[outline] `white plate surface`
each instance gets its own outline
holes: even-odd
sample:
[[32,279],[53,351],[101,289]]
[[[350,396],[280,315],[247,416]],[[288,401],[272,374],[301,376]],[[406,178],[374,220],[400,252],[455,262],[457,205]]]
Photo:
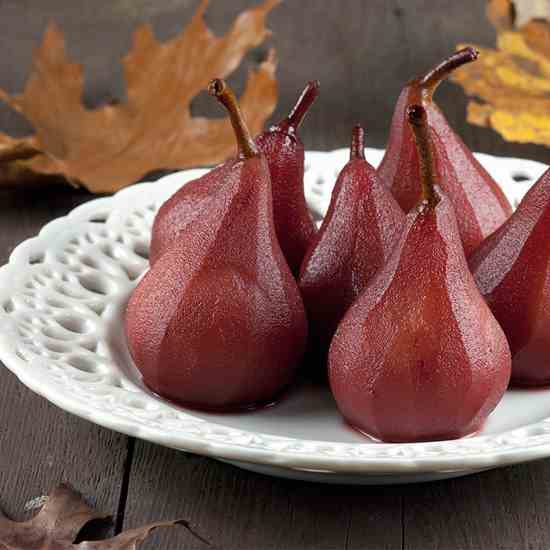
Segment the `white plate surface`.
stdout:
[[[398,483],[450,477],[498,466],[550,456],[550,390],[509,391],[478,435],[462,440],[412,444],[386,444],[371,442],[348,428],[342,421],[328,390],[303,386],[294,388],[278,406],[254,413],[221,415],[195,413],[162,401],[145,388],[127,352],[123,330],[123,308],[137,280],[146,268],[151,225],[158,206],[184,183],[205,172],[192,170],[170,175],[156,182],[135,185],[111,197],[93,200],[45,226],[37,237],[20,244],[0,272],[0,359],[28,387],[65,410],[103,426],[166,446],[207,455],[256,471],[284,477],[333,482],[362,483]],[[328,153],[308,152],[306,158],[306,194],[310,205],[320,218],[328,206],[336,174],[346,161],[346,149]],[[479,154],[478,158],[499,182],[515,205],[546,166],[532,161],[492,157]],[[367,149],[367,157],[375,166],[383,155],[380,150]]]

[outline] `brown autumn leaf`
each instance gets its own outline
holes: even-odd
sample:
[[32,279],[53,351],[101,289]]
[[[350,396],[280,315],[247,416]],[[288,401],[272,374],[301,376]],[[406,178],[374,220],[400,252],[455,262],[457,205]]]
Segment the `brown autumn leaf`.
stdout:
[[127,530],[111,538],[99,541],[84,541],[77,544],[72,544],[82,528],[92,520],[106,518],[107,516],[96,511],[87,504],[79,493],[66,484],[62,484],[51,492],[39,513],[29,521],[23,522],[15,522],[5,518],[0,512],[0,550],[135,550],[139,544],[154,530],[161,527],[182,526],[189,530],[192,534],[204,543],[209,543],[192,531],[188,523],[183,520],[170,521],[153,523],[139,528]]
[[497,30],[497,50],[479,47],[480,56],[477,62],[462,68],[454,74],[453,79],[463,87],[468,95],[475,98],[468,104],[468,121],[476,125],[493,128],[508,141],[539,144],[550,146],[550,0],[490,0],[487,10],[489,19]]
[[30,163],[38,161],[39,157],[44,155],[38,151],[33,137],[17,139],[13,138],[4,134],[0,133],[0,185],[13,185],[21,182],[30,183],[52,180],[55,181],[53,176],[38,173],[32,170]]
[[[226,77],[238,67],[247,51],[261,44],[269,34],[265,24],[266,16],[281,0],[266,0],[258,6],[240,14],[225,35],[217,37],[207,28],[203,17],[208,1],[202,0],[195,15],[179,36],[163,43],[156,40],[150,27],[146,24],[136,30],[132,49],[122,61],[127,88],[127,101],[103,106],[90,111],[82,103],[83,67],[68,60],[63,34],[54,23],[49,25],[41,45],[35,52],[33,69],[21,95],[11,95],[0,89],[0,99],[24,116],[34,126],[35,136],[16,139],[0,133],[0,176],[16,182],[30,175],[59,175],[96,193],[111,192],[136,181],[149,172],[161,169],[178,169],[216,164],[235,152],[235,142],[228,118],[191,117],[190,102],[215,77]],[[240,103],[251,132],[258,134],[277,103],[276,55],[271,51],[267,60],[250,73]]]

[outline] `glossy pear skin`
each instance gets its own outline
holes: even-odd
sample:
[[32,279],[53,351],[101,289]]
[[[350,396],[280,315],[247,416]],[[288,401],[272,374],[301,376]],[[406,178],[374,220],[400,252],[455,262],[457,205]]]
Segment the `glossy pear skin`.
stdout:
[[214,201],[194,222],[182,230],[176,243],[161,256],[135,289],[127,308],[126,333],[131,354],[147,385],[162,396],[199,409],[222,410],[244,409],[271,402],[289,385],[304,351],[307,335],[306,319],[298,289],[277,242],[273,220],[271,191],[267,163],[262,156],[234,163]]
[[471,254],[485,238],[501,226],[512,213],[512,209],[504,193],[475,157],[457,134],[453,131],[445,117],[432,99],[434,88],[430,88],[422,83],[423,78],[419,78],[408,83],[402,91],[397,102],[391,124],[390,135],[385,155],[378,169],[379,176],[383,184],[387,186],[403,210],[407,213],[417,204],[421,194],[421,187],[418,180],[418,169],[419,163],[412,132],[407,122],[406,110],[409,104],[421,104],[427,112],[437,179],[452,203],[456,214],[461,239],[467,256]]
[[350,424],[366,434],[387,442],[407,442],[458,438],[476,431],[500,400],[506,389],[510,375],[510,353],[504,334],[480,294],[468,269],[451,203],[444,195],[440,195],[438,204],[434,208],[422,206],[408,214],[404,233],[385,267],[378,272],[346,314],[338,328],[330,348],[329,363],[330,384],[339,409]]
[[[308,83],[292,112],[283,120],[258,136],[255,140],[257,147],[266,157],[270,172],[273,196],[274,224],[281,248],[292,272],[297,276],[303,257],[316,229],[308,210],[304,192],[304,147],[298,133],[298,128],[319,92],[319,82],[313,81]],[[158,258],[177,238],[179,231],[193,220],[203,206],[208,206],[211,195],[216,193],[223,179],[224,164],[204,176],[185,185],[168,200],[161,207],[154,221],[150,251],[150,261],[152,266]]]
[[510,219],[498,230],[484,241],[477,251],[470,257],[470,266],[477,284],[493,313],[501,325],[508,339],[512,354],[512,382],[518,385],[533,386],[550,384],[550,283],[548,276],[550,268],[550,171],[548,169],[528,192]]
[[[387,190],[379,184],[375,169],[364,159],[362,137],[361,136],[360,154],[353,154],[353,143],[351,157],[340,173],[332,193],[330,205],[320,230],[315,236],[303,261],[298,282],[308,316],[310,335],[310,362],[314,363],[314,370],[326,373],[326,359],[331,340],[342,317],[379,268],[385,264],[401,232],[405,215]],[[361,127],[353,131],[362,133]]]

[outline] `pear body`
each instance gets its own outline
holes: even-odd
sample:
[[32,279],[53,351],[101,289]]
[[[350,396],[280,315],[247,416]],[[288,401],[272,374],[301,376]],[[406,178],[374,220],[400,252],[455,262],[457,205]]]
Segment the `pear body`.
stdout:
[[255,141],[259,150],[266,156],[271,177],[273,200],[273,211],[276,234],[281,248],[289,266],[294,275],[298,275],[302,261],[310,242],[316,231],[314,223],[308,209],[304,193],[304,146],[297,133],[293,128],[282,125],[278,125],[258,136]]
[[498,230],[484,241],[470,259],[470,266],[478,287],[507,336],[512,354],[512,382],[518,385],[550,385],[550,250],[548,246],[550,239],[550,170],[548,170],[528,192],[510,219]]
[[510,353],[505,336],[480,294],[468,269],[451,203],[443,194],[435,207],[423,205],[408,214],[404,232],[387,263],[373,278],[340,323],[331,345],[329,357],[329,380],[338,407],[349,423],[361,431],[383,441],[398,442],[451,439],[461,437],[477,430],[502,397],[510,377]]
[[[259,149],[266,157],[271,178],[273,201],[273,213],[276,232],[283,253],[294,275],[297,276],[306,249],[316,229],[308,210],[304,192],[304,147],[295,129],[287,125],[283,121],[257,137],[255,141]],[[203,206],[209,207],[211,197],[219,191],[228,168],[227,163],[216,168],[204,176],[185,185],[179,190],[160,208],[153,225],[150,253],[151,266],[160,255],[178,239],[179,232],[199,214]]]
[[404,88],[397,102],[392,120],[389,140],[385,154],[378,170],[380,180],[391,192],[403,210],[407,213],[417,204],[421,194],[421,188],[418,177],[418,168],[419,162],[412,132],[406,120],[406,111],[409,104],[422,104],[426,110],[431,139],[435,174],[443,190],[452,202],[456,215],[461,239],[467,256],[471,254],[485,238],[501,226],[512,213],[512,209],[504,193],[475,157],[457,134],[452,130],[443,114],[426,91],[421,89],[419,81],[413,81]]
[[128,304],[126,316],[126,331],[130,352],[147,385],[162,396],[199,409],[220,410],[246,409],[271,402],[290,384],[304,351],[307,337],[306,318],[298,288],[283,256],[275,234],[268,168],[264,156],[233,163],[211,204],[196,219],[181,230],[175,243],[164,252],[137,286]]
[[231,159],[216,167],[201,177],[191,181],[182,187],[161,206],[155,217],[152,229],[149,256],[150,266],[154,264],[167,248],[176,242],[180,231],[203,215],[202,209],[210,204],[212,199],[220,189],[221,184],[231,172],[238,160]]
[[310,343],[307,362],[312,366],[311,370],[326,376],[326,359],[331,340],[342,317],[379,268],[386,262],[401,232],[405,216],[389,192],[379,184],[375,169],[364,159],[352,158],[340,173],[333,191],[328,211],[318,232],[314,237],[302,264],[298,283],[308,315]]

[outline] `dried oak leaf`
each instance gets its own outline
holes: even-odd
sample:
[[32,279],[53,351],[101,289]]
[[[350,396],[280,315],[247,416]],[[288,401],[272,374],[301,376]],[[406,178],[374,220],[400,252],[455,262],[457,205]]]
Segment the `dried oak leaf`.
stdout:
[[455,72],[453,79],[463,87],[468,95],[476,97],[468,104],[468,121],[479,126],[491,127],[500,133],[506,140],[524,143],[534,143],[550,146],[550,3],[546,3],[546,19],[532,19],[518,27],[517,23],[518,13],[522,13],[523,18],[536,13],[539,17],[543,12],[543,3],[533,4],[519,1],[514,4],[511,0],[491,0],[488,5],[488,16],[497,30],[497,50],[478,47],[480,56],[478,61]]
[[140,528],[125,531],[114,537],[99,541],[84,541],[77,544],[72,544],[78,534],[85,525],[92,520],[106,518],[107,516],[97,512],[86,503],[80,494],[66,484],[62,484],[50,493],[44,505],[38,514],[30,520],[25,522],[14,522],[0,514],[0,550],[135,550],[138,544],[144,540],[152,531],[160,527],[166,527],[180,525],[185,527],[196,537],[203,542],[208,543],[191,530],[188,523],[182,520],[153,523]]
[[[211,119],[190,116],[190,102],[215,77],[226,77],[238,67],[247,51],[261,44],[270,33],[265,26],[266,16],[281,0],[267,0],[258,6],[240,14],[225,35],[217,37],[207,27],[203,18],[208,2],[203,0],[192,19],[179,36],[163,43],[156,40],[150,27],[145,25],[136,30],[132,49],[123,60],[127,92],[127,101],[90,110],[82,104],[83,78],[82,67],[68,60],[63,35],[53,22],[49,25],[41,45],[35,53],[33,69],[22,94],[13,96],[0,89],[0,99],[24,116],[34,127],[36,135],[21,139],[15,139],[0,133],[0,172],[17,178],[19,173],[61,175],[73,183],[83,185],[93,192],[112,192],[137,180],[147,173],[159,169],[176,169],[217,163],[232,155],[235,149],[234,136],[228,119]],[[240,100],[242,109],[251,131],[257,134],[276,106],[277,93],[275,53],[271,51],[267,60],[249,74],[245,90]]]
[[33,137],[17,139],[13,138],[4,134],[0,133],[0,185],[13,185],[24,181],[27,183],[50,180],[55,181],[54,176],[50,176],[46,174],[40,174],[32,170],[30,163],[37,162],[42,157],[41,163],[44,161],[44,155],[36,148],[36,144]]

